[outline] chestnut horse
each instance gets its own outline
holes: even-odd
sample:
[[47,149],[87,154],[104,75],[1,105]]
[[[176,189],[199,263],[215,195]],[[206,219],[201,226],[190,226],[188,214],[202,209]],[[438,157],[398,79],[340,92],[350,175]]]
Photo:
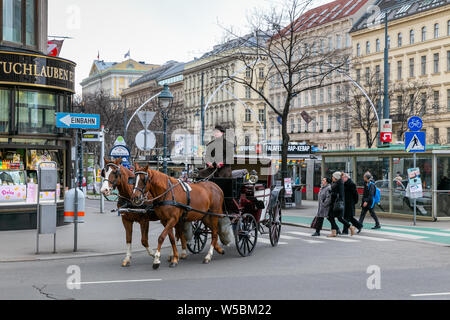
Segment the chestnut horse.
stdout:
[[153,268],[158,269],[160,265],[161,248],[165,238],[169,235],[173,251],[172,261],[170,267],[176,267],[179,260],[173,229],[176,226],[177,233],[180,237],[184,249],[186,241],[181,231],[183,222],[191,222],[201,220],[212,231],[212,238],[210,250],[204,260],[205,265],[211,262],[214,249],[220,254],[224,254],[224,250],[218,245],[218,216],[202,214],[194,211],[185,212],[185,209],[173,205],[157,204],[163,201],[174,201],[181,204],[188,205],[193,209],[203,212],[210,212],[218,214],[223,214],[223,209],[224,195],[220,187],[211,182],[203,182],[189,185],[192,189],[190,192],[190,205],[187,193],[183,188],[179,181],[164,174],[158,171],[150,169],[148,165],[143,169],[136,163],[135,168],[136,181],[131,200],[135,204],[139,204],[147,200],[147,195],[152,196],[150,201],[154,204],[156,214],[165,228],[158,240],[158,247],[154,257]]
[[[117,188],[119,194],[118,209],[119,209],[127,204],[131,205],[132,185],[128,185],[128,178],[134,178],[134,173],[121,165],[121,158],[111,162],[105,158],[105,168],[103,174],[104,179],[101,190],[101,193],[106,196],[110,196],[113,189]],[[144,214],[127,212],[122,214],[122,220],[126,233],[127,252],[125,258],[122,263],[123,268],[131,265],[132,247],[132,240],[133,224],[136,222],[140,224],[141,232],[141,242],[150,256],[154,256],[153,250],[149,248],[148,238],[149,226],[149,222],[158,220],[156,217],[149,214]]]

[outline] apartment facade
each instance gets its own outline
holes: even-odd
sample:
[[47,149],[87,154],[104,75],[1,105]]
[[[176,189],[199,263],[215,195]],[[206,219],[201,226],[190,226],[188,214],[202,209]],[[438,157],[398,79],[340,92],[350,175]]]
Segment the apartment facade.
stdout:
[[[288,124],[288,131],[292,142],[304,142],[316,146],[321,150],[338,150],[348,148],[351,144],[351,132],[350,119],[347,101],[350,89],[350,85],[346,76],[338,72],[333,72],[325,79],[320,88],[303,91],[293,99]],[[334,52],[341,56],[351,55],[352,49],[352,42],[349,32],[356,21],[365,13],[367,9],[375,1],[355,0],[337,0],[308,11],[299,17],[296,22],[302,25],[300,31],[304,39],[315,39],[314,42],[304,44],[314,48],[319,56],[325,52]],[[286,94],[278,78],[274,76],[269,86],[270,98],[272,102],[278,109],[283,110],[282,105],[286,99]],[[281,136],[281,126],[274,112],[269,111],[269,122],[268,127],[271,136]],[[317,86],[317,81],[312,79],[300,84],[299,89]],[[306,73],[319,74],[318,66],[305,70]],[[307,123],[308,117],[303,117],[301,113],[306,113],[313,120]],[[302,55],[302,48],[298,48],[298,58]],[[349,73],[349,65],[343,70]]]
[[[434,144],[439,145],[450,144],[450,0],[433,0],[389,1],[383,0],[376,3],[380,10],[366,15],[356,23],[351,33],[353,48],[353,55],[356,61],[354,68],[354,78],[364,78],[368,72],[380,73],[382,82],[383,75],[385,39],[384,18],[388,12],[389,88],[409,83],[426,83],[426,88],[420,93],[424,98],[420,101],[413,102],[407,95],[394,90],[390,100],[390,117],[393,121],[393,143],[404,143],[400,118],[405,105],[411,100],[412,108],[420,109],[419,115],[423,118],[427,139],[427,144]],[[354,126],[353,144],[357,148],[367,148],[362,129]],[[371,131],[376,134],[376,127]]]
[[142,62],[138,62],[132,59],[129,59],[119,63],[115,62],[106,62],[102,60],[94,60],[88,77],[84,79],[80,84],[82,87],[82,94],[84,98],[88,95],[96,94],[101,91],[108,95],[113,99],[120,99],[121,92],[147,72],[160,66]]
[[[253,76],[257,84],[263,88],[264,73],[267,72],[265,59],[260,59],[257,63],[258,74],[249,72],[244,62],[240,59],[233,57],[233,50],[242,42],[242,38],[215,46],[213,50],[207,53],[200,58],[186,64],[184,74],[185,127],[192,132],[198,132],[201,125],[202,101],[202,93],[205,107],[204,115],[205,139],[206,144],[212,138],[213,129],[217,125],[221,125],[227,128],[235,130],[236,151],[249,146],[255,145],[265,140],[267,111],[266,105],[262,99],[248,87],[235,81],[228,79],[233,75],[239,78]],[[247,36],[244,42],[251,43],[253,36]]]

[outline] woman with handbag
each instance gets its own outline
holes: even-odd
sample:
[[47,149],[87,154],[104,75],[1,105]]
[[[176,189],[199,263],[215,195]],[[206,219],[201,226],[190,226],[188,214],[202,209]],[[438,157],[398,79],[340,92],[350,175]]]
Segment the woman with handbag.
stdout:
[[333,182],[331,186],[331,204],[328,219],[330,222],[332,227],[331,234],[327,237],[336,237],[339,229],[336,223],[335,218],[336,218],[343,224],[345,228],[351,231],[352,236],[356,234],[356,228],[352,226],[348,221],[344,219],[345,203],[345,196],[344,185],[342,181],[342,172],[334,172],[332,179]]
[[312,226],[316,231],[312,236],[316,237],[320,236],[320,232],[322,229],[323,223],[325,218],[327,218],[330,210],[331,200],[331,180],[328,178],[323,178],[321,188],[318,197],[318,211],[317,215],[314,220]]

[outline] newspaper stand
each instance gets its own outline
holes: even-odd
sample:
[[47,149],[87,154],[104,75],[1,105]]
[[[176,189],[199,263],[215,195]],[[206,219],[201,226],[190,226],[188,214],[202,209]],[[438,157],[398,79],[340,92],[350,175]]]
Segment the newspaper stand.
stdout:
[[[53,253],[56,253],[56,236],[57,214],[57,166],[56,162],[41,162],[38,166],[38,181],[37,204],[37,231],[36,254],[39,254],[39,236],[46,234],[53,234],[54,246]],[[40,196],[41,192],[54,192],[55,197],[54,199],[54,203],[41,203]]]

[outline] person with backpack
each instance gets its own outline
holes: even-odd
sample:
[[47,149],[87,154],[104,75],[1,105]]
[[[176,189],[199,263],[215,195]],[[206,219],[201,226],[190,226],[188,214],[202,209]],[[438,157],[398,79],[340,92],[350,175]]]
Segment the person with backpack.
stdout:
[[375,205],[380,202],[380,190],[376,188],[373,178],[370,172],[366,172],[364,176],[364,181],[365,181],[363,197],[361,206],[362,208],[361,215],[359,221],[361,225],[361,229],[357,232],[360,233],[363,227],[363,223],[366,215],[369,210],[370,214],[375,221],[376,225],[371,229],[375,230],[381,228],[378,218],[374,210]]
[[[359,195],[357,191],[357,187],[350,177],[348,173],[342,173],[342,181],[344,182],[345,204],[344,219],[353,225],[360,232],[362,226],[356,218],[355,220],[355,206],[359,200]],[[343,232],[344,235],[348,235],[348,228],[344,227]]]

